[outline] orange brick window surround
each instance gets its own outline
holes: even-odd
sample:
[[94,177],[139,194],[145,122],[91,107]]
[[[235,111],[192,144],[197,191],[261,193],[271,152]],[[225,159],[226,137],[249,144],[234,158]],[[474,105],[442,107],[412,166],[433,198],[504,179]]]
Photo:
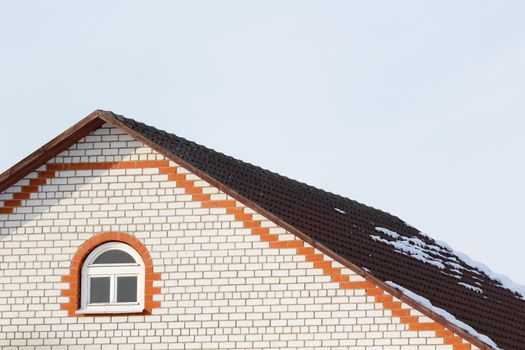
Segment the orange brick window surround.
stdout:
[[[82,264],[91,251],[102,244],[110,242],[121,242],[127,244],[136,250],[143,260],[145,268],[144,312],[138,313],[134,313],[131,315],[151,315],[152,309],[160,307],[160,302],[153,300],[153,296],[160,293],[160,288],[153,286],[153,282],[160,279],[160,274],[154,272],[152,260],[145,246],[136,238],[130,234],[119,232],[104,232],[94,236],[82,244],[78,249],[71,262],[69,274],[62,276],[62,282],[68,283],[69,287],[62,290],[61,295],[69,298],[69,301],[61,304],[61,310],[68,310],[68,316],[72,317],[93,316],[97,316],[92,314],[81,315],[76,313],[80,306],[81,287],[80,287]],[[127,314],[101,314],[100,316],[108,317],[115,316],[121,316]]]

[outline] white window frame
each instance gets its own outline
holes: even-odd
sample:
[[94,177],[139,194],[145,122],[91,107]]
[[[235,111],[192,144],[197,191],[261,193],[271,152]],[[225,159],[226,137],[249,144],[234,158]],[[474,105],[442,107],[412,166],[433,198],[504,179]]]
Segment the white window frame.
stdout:
[[[105,314],[128,313],[136,313],[144,311],[144,292],[145,268],[143,260],[136,250],[124,243],[120,242],[111,242],[102,244],[93,250],[84,261],[81,272],[81,297],[80,309],[75,312],[78,314]],[[125,303],[116,303],[116,278],[126,276],[137,276],[137,302]],[[89,304],[90,296],[90,277],[110,277],[110,299],[109,303],[103,303]],[[109,250],[120,250],[125,252],[132,256],[136,263],[116,264],[92,264],[98,257]]]

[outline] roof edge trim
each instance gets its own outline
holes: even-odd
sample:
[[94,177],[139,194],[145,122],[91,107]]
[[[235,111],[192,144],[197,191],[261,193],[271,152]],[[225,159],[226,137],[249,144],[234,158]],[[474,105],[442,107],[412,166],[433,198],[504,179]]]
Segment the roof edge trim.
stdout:
[[42,165],[50,159],[68,148],[80,139],[104,124],[105,120],[100,117],[105,113],[100,110],[96,110],[65,131],[7,170],[0,175],[0,192],[2,192]]

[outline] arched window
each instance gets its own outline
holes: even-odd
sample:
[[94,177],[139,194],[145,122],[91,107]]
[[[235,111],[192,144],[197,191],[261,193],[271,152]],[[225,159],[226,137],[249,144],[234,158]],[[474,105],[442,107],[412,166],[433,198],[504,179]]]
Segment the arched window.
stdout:
[[97,247],[86,257],[81,272],[81,308],[76,312],[81,314],[92,313],[96,314],[105,313],[135,313],[144,311],[144,286],[145,272],[144,263],[138,252],[127,244],[120,242],[108,242]]

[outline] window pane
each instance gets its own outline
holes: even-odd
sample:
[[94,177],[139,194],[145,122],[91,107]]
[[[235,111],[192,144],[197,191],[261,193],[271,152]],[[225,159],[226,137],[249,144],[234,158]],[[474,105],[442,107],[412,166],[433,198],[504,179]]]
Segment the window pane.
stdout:
[[126,276],[127,277],[117,277],[117,302],[137,302],[137,277],[135,276],[130,277]]
[[90,303],[105,303],[109,302],[110,294],[110,277],[91,277],[90,280]]
[[121,250],[110,250],[103,253],[99,256],[97,257],[93,263],[94,264],[107,264],[128,263],[135,263],[135,260],[127,253]]

